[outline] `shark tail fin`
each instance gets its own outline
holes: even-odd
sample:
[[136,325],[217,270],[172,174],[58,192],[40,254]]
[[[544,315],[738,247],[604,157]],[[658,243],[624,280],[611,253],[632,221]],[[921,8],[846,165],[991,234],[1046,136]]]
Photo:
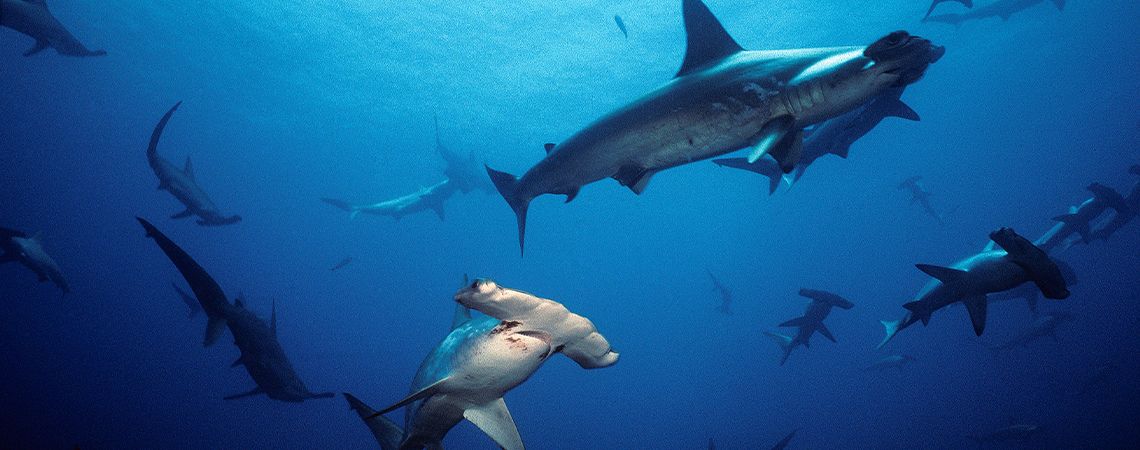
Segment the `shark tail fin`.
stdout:
[[380,446],[382,450],[397,450],[402,442],[404,434],[400,427],[385,417],[376,415],[376,411],[366,404],[351,394],[347,392],[343,394],[351,409],[357,413],[365,423],[373,434]]
[[784,365],[790,354],[793,348],[792,343],[792,338],[788,336],[776,333],[768,332],[763,333],[773,340],[782,350],[782,356],[780,362],[780,366]]
[[360,214],[360,209],[354,205],[342,200],[327,198],[321,198],[322,201],[335,207],[350,213],[350,219],[354,219]]
[[524,252],[524,246],[526,222],[527,211],[529,206],[530,199],[519,198],[516,193],[516,189],[518,185],[518,177],[508,173],[497,171],[485,165],[485,168],[494,185],[504,199],[515,213],[518,227],[518,235],[520,251],[520,257]]
[[901,320],[894,320],[892,321],[884,320],[879,321],[884,326],[885,335],[883,339],[876,347],[876,349],[880,349],[886,345],[898,332],[900,330]]

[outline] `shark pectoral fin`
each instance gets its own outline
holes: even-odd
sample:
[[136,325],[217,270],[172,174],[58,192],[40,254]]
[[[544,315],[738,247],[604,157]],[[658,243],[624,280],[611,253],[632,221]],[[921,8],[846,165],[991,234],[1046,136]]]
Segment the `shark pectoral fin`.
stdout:
[[837,340],[835,338],[821,321],[817,326],[816,331],[818,332],[826,338],[834,343],[837,343]]
[[751,164],[755,162],[777,146],[789,132],[794,124],[795,120],[792,116],[784,115],[771,120],[764,125],[758,133],[754,136],[752,149],[746,161]]
[[256,387],[251,390],[246,392],[227,396],[222,399],[227,400],[232,400],[241,398],[248,397],[260,394],[264,392],[260,387]]
[[50,42],[41,39],[36,41],[35,45],[28,50],[24,52],[23,56],[28,57],[36,54],[50,47]]
[[222,334],[226,325],[225,319],[211,317],[208,320],[203,343],[204,347],[209,347],[213,345]]
[[502,397],[482,405],[476,406],[464,410],[463,416],[485,433],[504,450],[524,450],[524,444]]
[[970,297],[962,300],[966,307],[972,323],[976,335],[980,336],[984,331],[986,320],[988,302],[984,295]]
[[187,176],[192,180],[195,179],[193,167],[191,159],[188,155],[185,162],[183,173]]
[[898,117],[904,119],[914,121],[920,121],[921,119],[917,112],[916,112],[911,108],[900,100],[895,102],[890,108],[887,113],[890,116]]
[[190,217],[194,214],[193,213],[190,209],[187,209],[183,211],[170,216],[171,219],[182,219]]
[[441,385],[449,379],[447,376],[418,391],[410,395],[396,403],[372,415],[368,418],[379,416],[387,413],[411,403],[429,397],[434,394],[439,390]]
[[784,322],[778,325],[780,327],[801,327],[810,324],[810,320],[804,317],[799,317]]
[[958,280],[968,272],[962,270],[938,266],[923,264],[916,264],[916,268],[930,276],[937,279],[944,284],[951,284]]

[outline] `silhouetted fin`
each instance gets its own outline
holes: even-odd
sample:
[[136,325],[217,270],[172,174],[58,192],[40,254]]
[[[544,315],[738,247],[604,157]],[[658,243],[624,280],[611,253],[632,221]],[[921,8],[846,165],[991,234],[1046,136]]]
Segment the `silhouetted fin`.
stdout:
[[[902,306],[909,311],[910,311],[911,315],[917,317],[924,325],[928,325],[932,313],[923,302],[919,301],[904,303]],[[883,322],[884,326],[888,326],[886,322]]]
[[530,199],[523,199],[517,198],[515,191],[518,184],[518,178],[511,174],[504,172],[499,172],[485,165],[485,168],[494,185],[504,199],[515,213],[517,222],[520,251],[520,256],[524,255],[524,246],[527,210],[528,210]]
[[403,439],[404,434],[402,429],[394,423],[384,417],[376,415],[376,411],[349,393],[343,394],[350,406],[367,425],[379,444],[382,450],[397,450]]
[[917,268],[932,277],[937,279],[944,284],[952,284],[968,273],[962,270],[926,264],[916,264]]
[[900,328],[901,322],[900,320],[891,321],[881,320],[880,323],[884,326],[885,336],[881,342],[876,346],[876,349],[880,349],[894,337],[898,332]]
[[28,50],[23,53],[23,56],[28,57],[36,54],[50,47],[50,43],[46,40],[37,40],[33,47],[29,48]]
[[[183,102],[178,101],[168,110],[156,125],[153,131],[148,147],[147,152],[148,158],[155,157],[157,154],[157,147],[163,131],[173,114]],[[159,189],[164,189],[164,185],[160,184]]]
[[784,322],[778,325],[780,327],[802,327],[810,325],[813,323],[811,320],[805,317],[799,317]]
[[627,187],[636,194],[642,194],[650,179],[656,172],[639,166],[624,166],[612,177],[622,185]]
[[784,365],[793,348],[792,343],[792,339],[791,337],[775,333],[765,331],[764,334],[770,338],[781,348],[782,354],[780,365]]
[[622,33],[624,37],[628,39],[628,32],[625,24],[622,18],[618,15],[614,15],[614,20],[617,26]]
[[816,331],[818,332],[826,338],[834,343],[837,343],[837,341],[828,328],[821,322],[819,322],[816,327]]
[[409,404],[418,400],[422,400],[435,394],[439,389],[442,384],[449,379],[445,377],[418,391],[410,395],[396,403],[380,411],[369,417],[369,418],[382,415]]
[[971,320],[974,331],[977,336],[980,336],[984,331],[986,323],[987,307],[988,303],[985,295],[966,298],[962,300],[966,307]]
[[[896,101],[892,103],[887,111],[887,115],[913,121],[920,121],[921,119],[917,112],[916,112],[902,101]],[[844,151],[844,155],[840,155],[841,157],[846,158],[846,151]]]
[[544,149],[547,154],[551,153],[556,147],[556,144],[552,143],[548,143],[544,144]]
[[[754,137],[753,142],[752,149],[747,159],[748,163],[754,163],[762,157],[780,146],[784,144],[785,137],[790,134],[795,123],[795,118],[789,115],[783,115],[768,121]],[[784,163],[777,160],[783,170]]]
[[682,5],[684,22],[687,38],[687,45],[685,57],[676,77],[684,76],[706,65],[710,65],[727,57],[743,50],[727,32],[703,2],[699,0],[684,0]]

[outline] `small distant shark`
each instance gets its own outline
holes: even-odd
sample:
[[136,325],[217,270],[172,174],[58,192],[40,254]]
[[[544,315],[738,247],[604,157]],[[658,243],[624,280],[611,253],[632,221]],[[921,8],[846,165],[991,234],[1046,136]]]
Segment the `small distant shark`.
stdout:
[[160,120],[154,129],[147,150],[147,160],[159,180],[158,190],[167,190],[187,208],[183,211],[171,216],[172,219],[182,219],[195,215],[199,217],[197,224],[204,226],[217,226],[233,224],[242,221],[241,215],[224,216],[202,188],[196,182],[191,159],[187,157],[184,168],[179,168],[160,156],[156,150],[163,131],[173,114],[183,102],[177,102]]
[[854,305],[849,301],[837,295],[828,292],[810,289],[800,289],[799,294],[812,300],[807,307],[803,316],[781,323],[779,327],[797,327],[798,331],[794,337],[770,332],[765,332],[782,350],[780,365],[784,365],[792,350],[798,346],[810,347],[810,337],[817,332],[833,342],[837,342],[835,338],[823,323],[833,307],[838,307],[844,309],[851,309]]
[[349,257],[346,257],[330,268],[330,271],[336,271],[344,267],[353,262],[353,258]]
[[627,28],[623,20],[620,15],[614,15],[614,20],[618,28],[622,33],[624,37],[628,39],[628,33]]
[[907,355],[891,355],[883,358],[864,368],[864,371],[881,371],[893,368],[901,370],[903,367],[911,362],[915,361],[914,357]]
[[975,334],[981,336],[985,327],[988,300],[985,295],[1011,289],[1031,280],[1047,299],[1063,299],[1069,296],[1066,282],[1058,266],[1045,252],[1009,228],[1003,228],[990,233],[990,239],[1002,250],[985,250],[950,267],[943,267],[920,264],[915,267],[934,278],[918,295],[918,299],[903,305],[909,312],[903,319],[895,321],[881,321],[887,334],[877,348],[881,348],[903,329],[921,321],[924,325],[928,324],[933,312],[960,301],[966,306]]
[[187,293],[176,284],[172,282],[171,284],[173,288],[178,294],[181,299],[189,309],[188,318],[193,318],[201,311],[201,307],[195,297]]
[[943,222],[942,217],[935,211],[930,202],[931,193],[923,188],[918,182],[923,178],[920,176],[913,176],[900,183],[897,188],[900,190],[906,190],[910,192],[911,196],[911,203],[919,203],[925,212],[940,223]]
[[[822,156],[832,154],[844,159],[848,157],[851,145],[868,133],[887,117],[898,117],[914,121],[920,120],[918,114],[899,99],[905,88],[900,87],[889,89],[855,109],[805,130],[801,157],[794,170],[793,181],[798,181],[809,166]],[[749,163],[746,157],[713,159],[714,164],[756,172],[769,178],[769,194],[774,193],[785,174],[774,160],[762,159]]]
[[465,194],[477,190],[489,194],[495,192],[495,188],[485,174],[482,164],[474,151],[469,151],[466,156],[453,151],[444,145],[441,138],[438,116],[434,119],[435,129],[435,150],[445,162],[444,174],[448,181],[460,192]]
[[43,247],[40,233],[30,237],[21,231],[0,227],[0,264],[11,262],[19,262],[36,274],[39,282],[52,281],[66,296],[70,291],[69,286],[59,266]]
[[931,15],[934,10],[938,4],[942,3],[951,2],[955,2],[963,4],[967,8],[972,8],[973,6],[972,0],[933,0],[932,3],[924,17],[924,20]]
[[[1116,211],[1112,219],[1099,228],[1093,231],[1090,238],[1092,240],[1103,240],[1107,241],[1115,232],[1135,219],[1140,210],[1140,182],[1137,182],[1125,199],[1127,207],[1124,211]],[[1140,165],[1133,165],[1130,169],[1130,173],[1136,175],[1140,175]]]
[[231,367],[243,366],[257,385],[253,390],[224,397],[229,400],[263,394],[272,399],[288,402],[300,402],[309,399],[334,397],[333,393],[312,393],[298,376],[277,339],[277,326],[275,301],[273,307],[271,319],[268,324],[244,307],[244,302],[240,296],[231,304],[220,287],[210,275],[182,249],[144,219],[138,218],[148,237],[152,238],[174,264],[187,282],[208,318],[204,346],[211,346],[220,336],[224,327],[228,327],[241,354]]
[[[968,21],[994,17],[999,17],[1004,21],[1009,19],[1014,14],[1046,1],[1047,0],[996,0],[994,2],[962,14],[929,15],[921,21],[950,24],[957,26]],[[1058,10],[1063,10],[1066,0],[1051,0],[1056,6]]]
[[1081,241],[1087,244],[1091,242],[1094,236],[1092,230],[1094,221],[1104,213],[1108,208],[1112,208],[1119,214],[1127,214],[1132,210],[1123,196],[1111,188],[1098,183],[1092,183],[1087,188],[1094,195],[1076,207],[1071,208],[1068,214],[1052,218],[1060,223],[1037,240],[1037,244],[1046,251],[1063,250],[1069,241],[1069,237],[1074,234],[1080,236]]
[[536,197],[548,194],[565,195],[567,202],[574,200],[582,186],[611,177],[637,194],[643,193],[653,175],[663,170],[749,148],[751,162],[770,154],[785,173],[792,171],[802,156],[803,129],[848,112],[888,89],[903,87],[920,80],[930,63],[944,54],[944,49],[903,31],[893,32],[868,46],[762,51],[746,51],[730,36],[701,0],[683,0],[682,7],[687,40],[686,56],[675,78],[664,86],[592,123],[559,144],[546,144],[546,156],[521,177],[487,168],[488,175],[516,216],[520,253],[524,250],[526,216],[530,203]]
[[731,315],[732,311],[731,306],[733,301],[732,292],[726,287],[715,277],[711,271],[707,271],[708,274],[713,285],[713,291],[718,293],[721,299],[721,303],[718,309],[719,312],[726,315]]
[[1036,425],[1024,424],[1011,424],[1011,425],[986,433],[966,436],[978,443],[990,443],[1014,441],[1024,441],[1032,438],[1037,435],[1042,431],[1040,427]]
[[1034,321],[1027,330],[1010,340],[990,348],[996,353],[1018,347],[1026,346],[1030,343],[1040,338],[1048,336],[1054,340],[1057,339],[1056,332],[1058,326],[1073,319],[1072,313],[1057,311],[1045,314]]
[[35,45],[23,53],[25,57],[34,55],[50,47],[55,49],[61,55],[84,57],[89,56],[102,56],[107,54],[102,50],[89,50],[72,35],[52,14],[48,8],[45,0],[0,0],[0,26],[9,28],[26,35],[36,40]]
[[350,218],[355,218],[361,213],[392,217],[397,220],[403,217],[417,212],[429,210],[434,211],[441,220],[445,219],[444,202],[456,192],[456,186],[446,179],[434,185],[422,188],[414,193],[373,204],[365,205],[356,205],[340,200],[328,198],[321,198],[324,202],[350,213]]
[[[386,409],[376,411],[349,394],[345,394],[351,406],[370,428],[383,450],[410,449],[441,449],[444,436],[463,419],[469,420],[485,433],[500,447],[507,450],[523,450],[523,442],[503,399],[504,394],[524,382],[553,354],[562,353],[587,369],[607,367],[616,363],[619,356],[588,319],[571,312],[559,303],[515,290],[501,287],[489,280],[477,280],[456,293],[455,300],[459,305],[451,333],[423,361],[414,379],[410,395]],[[406,406],[405,425],[402,429],[381,415]],[[487,315],[471,318],[466,308],[473,309]]]

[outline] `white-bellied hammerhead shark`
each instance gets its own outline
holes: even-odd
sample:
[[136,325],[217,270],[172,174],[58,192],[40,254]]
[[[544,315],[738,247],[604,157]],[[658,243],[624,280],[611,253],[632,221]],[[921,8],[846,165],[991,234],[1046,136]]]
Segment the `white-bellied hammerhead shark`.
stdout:
[[[962,14],[952,14],[930,15],[924,17],[923,22],[930,22],[950,24],[957,26],[967,21],[995,17],[999,17],[1004,21],[1009,19],[1014,14],[1027,9],[1046,0],[996,0],[994,2]],[[1063,10],[1066,0],[1051,0],[1059,10]]]
[[216,226],[232,224],[241,221],[241,217],[237,215],[227,217],[223,215],[207,194],[197,183],[190,158],[187,157],[184,168],[179,168],[157,154],[157,147],[163,131],[173,114],[183,102],[177,102],[160,120],[153,130],[147,150],[147,157],[148,163],[159,180],[158,190],[166,190],[187,208],[183,211],[170,217],[174,219],[182,219],[195,215],[199,217],[198,224],[204,226]]
[[1030,343],[1042,337],[1050,337],[1054,340],[1057,340],[1056,331],[1061,324],[1073,320],[1073,315],[1067,312],[1061,311],[1053,311],[1045,314],[1038,318],[1031,324],[1029,328],[1015,337],[1001,344],[991,347],[995,354],[1007,350],[1017,347],[1026,346]]
[[40,233],[30,237],[24,232],[0,227],[0,264],[11,262],[19,262],[37,275],[38,282],[52,281],[65,295],[70,292],[69,286],[59,266],[43,247]]
[[464,156],[447,148],[441,141],[438,116],[435,120],[436,150],[445,163],[444,174],[446,178],[442,181],[407,195],[371,204],[355,204],[341,200],[329,198],[321,198],[324,202],[350,213],[350,218],[354,218],[361,213],[392,217],[398,220],[404,216],[422,211],[433,210],[442,221],[445,217],[444,202],[457,192],[468,193],[477,190],[492,193],[494,188],[484,174],[473,150]]
[[882,347],[903,329],[921,321],[924,325],[928,324],[933,312],[958,302],[964,303],[971,320],[975,334],[980,336],[986,326],[987,294],[1005,291],[1031,281],[1035,284],[1045,297],[1051,299],[1063,299],[1069,296],[1066,282],[1059,268],[1045,252],[1009,228],[1003,228],[990,233],[990,238],[1001,250],[987,250],[957,263],[950,267],[943,267],[920,264],[916,265],[920,270],[934,278],[918,295],[916,300],[902,305],[909,311],[903,319],[895,321],[881,321],[887,334],[877,348]]
[[[792,181],[798,181],[810,165],[823,156],[830,154],[846,159],[849,154],[850,146],[868,133],[887,117],[898,117],[914,121],[920,120],[918,114],[900,100],[904,87],[890,89],[855,109],[805,130],[800,160],[796,165]],[[715,164],[754,172],[769,177],[769,194],[773,194],[785,176],[778,163],[769,159],[761,159],[750,163],[743,157],[713,159]]]
[[[383,450],[442,449],[441,441],[448,431],[463,419],[471,421],[504,450],[521,450],[525,447],[503,399],[505,393],[524,382],[553,354],[562,353],[587,369],[607,367],[617,362],[619,356],[588,319],[571,312],[559,303],[515,290],[504,288],[489,280],[478,280],[456,293],[455,299],[460,305],[451,333],[423,361],[412,383],[410,395],[389,407],[377,412],[349,394],[345,394],[351,406],[369,426]],[[402,429],[382,415],[406,405],[405,425]],[[487,315],[472,319],[463,308],[470,308]]]
[[811,289],[800,289],[799,294],[812,300],[807,307],[803,316],[780,323],[779,327],[795,327],[799,329],[794,337],[770,332],[765,332],[782,350],[780,365],[784,365],[792,350],[798,346],[810,347],[810,338],[816,331],[832,342],[836,342],[835,338],[823,323],[833,307],[838,307],[844,309],[851,309],[854,305],[849,301],[837,295],[823,291]]
[[272,399],[288,402],[301,402],[307,399],[334,397],[333,393],[312,393],[298,376],[277,339],[277,326],[275,301],[271,318],[268,324],[246,308],[240,296],[232,305],[216,281],[182,249],[144,219],[137,218],[146,231],[146,236],[152,238],[184,277],[208,318],[204,346],[211,346],[222,333],[223,327],[228,327],[241,354],[232,366],[243,366],[258,386],[250,391],[224,397],[228,400],[263,394]]
[[89,50],[72,35],[52,14],[48,8],[45,0],[0,0],[0,26],[9,28],[35,39],[35,45],[23,53],[24,56],[30,56],[49,48],[54,48],[61,55],[85,57],[86,56],[102,56],[107,54],[102,50]]
[[911,204],[919,203],[926,213],[940,223],[943,223],[943,219],[934,209],[930,202],[931,193],[923,188],[919,182],[923,178],[920,176],[913,176],[900,183],[897,187],[898,190],[903,190],[908,191],[911,195]]
[[930,62],[945,51],[926,40],[897,30],[866,47],[844,47],[766,51],[744,51],[700,0],[684,0],[682,5],[687,41],[686,56],[675,78],[664,86],[592,123],[559,144],[546,144],[547,155],[521,177],[486,168],[491,179],[516,216],[521,254],[523,248],[527,210],[532,199],[545,194],[563,195],[571,202],[585,185],[611,177],[640,195],[653,175],[659,171],[751,147],[750,162],[771,154],[786,174],[794,168],[801,156],[803,129],[849,111],[888,89],[905,86],[921,78]]

